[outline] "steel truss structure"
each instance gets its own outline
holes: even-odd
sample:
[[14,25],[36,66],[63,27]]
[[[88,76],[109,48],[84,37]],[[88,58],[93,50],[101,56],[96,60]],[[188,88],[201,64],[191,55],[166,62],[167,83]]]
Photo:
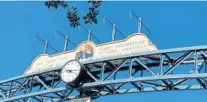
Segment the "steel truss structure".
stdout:
[[85,68],[87,72],[88,76],[90,76],[89,80],[88,80],[79,87],[73,88],[68,85],[60,80],[60,72],[61,68],[55,68],[55,69],[32,74],[19,76],[12,78],[6,80],[0,81],[0,102],[24,102],[37,101],[41,102],[46,101],[53,102],[69,100],[73,98],[83,97],[90,96],[94,99],[104,95],[109,95],[129,93],[134,93],[154,91],[177,90],[202,89],[206,89],[207,85],[207,70],[206,63],[207,56],[206,49],[207,51],[207,46],[203,46],[199,46],[180,48],[168,49],[142,53],[137,53],[109,58],[100,59],[81,62]]

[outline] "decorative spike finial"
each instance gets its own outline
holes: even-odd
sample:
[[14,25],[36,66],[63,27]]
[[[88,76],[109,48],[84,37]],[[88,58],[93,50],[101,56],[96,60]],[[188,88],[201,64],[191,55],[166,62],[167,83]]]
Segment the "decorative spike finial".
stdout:
[[43,53],[47,53],[48,46],[54,50],[54,51],[59,52],[55,49],[50,45],[49,46],[49,41],[46,41],[42,39],[38,36],[35,36],[34,39],[35,42],[36,40],[36,38],[40,41],[44,43],[45,44],[44,48]]
[[123,38],[125,37],[123,33],[116,27],[116,25],[111,22],[105,17],[104,16],[105,21],[109,23],[113,28],[112,35],[112,41],[114,41],[115,40],[116,32],[117,31],[120,33]]
[[55,31],[64,38],[65,38],[65,41],[63,51],[67,51],[68,41],[70,41],[74,46],[78,46],[76,44],[72,42],[69,38],[69,36],[65,35],[62,33],[58,31]]
[[142,20],[143,19],[139,18],[138,23],[138,33],[141,33],[142,25]]
[[47,53],[48,43],[50,42],[46,41],[45,42],[44,52],[42,53]]
[[88,41],[92,40],[91,39],[91,30],[89,30],[88,33]]
[[132,11],[130,11],[129,17],[132,18]]
[[113,24],[112,37],[112,41],[115,41],[116,33],[116,26],[117,25]]

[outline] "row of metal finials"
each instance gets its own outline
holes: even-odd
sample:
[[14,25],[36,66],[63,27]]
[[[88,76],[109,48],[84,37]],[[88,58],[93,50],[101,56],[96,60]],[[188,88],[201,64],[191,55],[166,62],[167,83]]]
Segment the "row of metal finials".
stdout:
[[[107,22],[113,27],[112,30],[112,41],[115,41],[116,40],[115,36],[116,38],[116,32],[119,32],[123,38],[125,37],[123,33],[116,27],[116,25],[111,22],[105,17],[104,16],[103,23]],[[143,23],[141,18],[137,16],[134,12],[130,11],[130,18],[132,18],[132,14],[137,20],[138,18],[138,33],[141,33],[142,25],[146,28],[149,34],[150,34],[150,31],[144,23]],[[55,31],[55,35],[59,34],[60,35],[65,39],[64,47],[63,51],[67,51],[68,42],[72,43],[75,47],[76,46],[78,45],[76,44],[70,40],[68,35],[65,35],[59,31]],[[49,41],[44,40],[39,37],[40,36],[35,36],[35,40],[37,37],[37,39],[45,44],[43,53],[47,53],[47,48],[49,47],[56,52],[58,52],[58,50],[57,50],[50,45],[49,42]],[[98,38],[97,38],[92,34],[91,30],[88,30],[82,25],[79,26],[82,27],[87,33],[88,31],[88,41],[92,40],[91,39],[91,37],[92,37],[97,40],[100,44],[101,43],[99,39],[98,41]]]

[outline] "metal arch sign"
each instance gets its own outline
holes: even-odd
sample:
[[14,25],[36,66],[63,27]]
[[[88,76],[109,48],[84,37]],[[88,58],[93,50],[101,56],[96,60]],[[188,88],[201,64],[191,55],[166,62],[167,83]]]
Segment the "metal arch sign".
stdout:
[[83,61],[87,61],[93,59],[93,60],[102,58],[113,57],[127,54],[131,54],[135,53],[152,51],[157,50],[157,47],[150,41],[146,35],[139,33],[135,33],[126,38],[127,39],[112,42],[95,45],[95,43],[91,41],[89,41],[83,42],[76,47],[76,49],[70,51],[66,51],[61,53],[55,54],[54,55],[42,54],[35,58],[28,69],[26,70],[24,74],[28,74],[35,73],[42,71],[51,69],[59,67],[62,67],[66,62],[70,60],[77,59],[81,62]]

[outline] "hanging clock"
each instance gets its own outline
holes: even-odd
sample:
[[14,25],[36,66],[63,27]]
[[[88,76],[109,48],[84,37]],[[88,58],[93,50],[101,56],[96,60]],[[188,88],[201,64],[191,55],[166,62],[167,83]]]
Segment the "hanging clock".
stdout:
[[81,77],[83,73],[83,67],[79,61],[77,60],[72,60],[70,61],[69,61],[64,65],[62,71],[61,69],[61,74],[60,76],[63,81],[67,83],[73,87],[76,87],[80,85],[83,80],[82,81]]

